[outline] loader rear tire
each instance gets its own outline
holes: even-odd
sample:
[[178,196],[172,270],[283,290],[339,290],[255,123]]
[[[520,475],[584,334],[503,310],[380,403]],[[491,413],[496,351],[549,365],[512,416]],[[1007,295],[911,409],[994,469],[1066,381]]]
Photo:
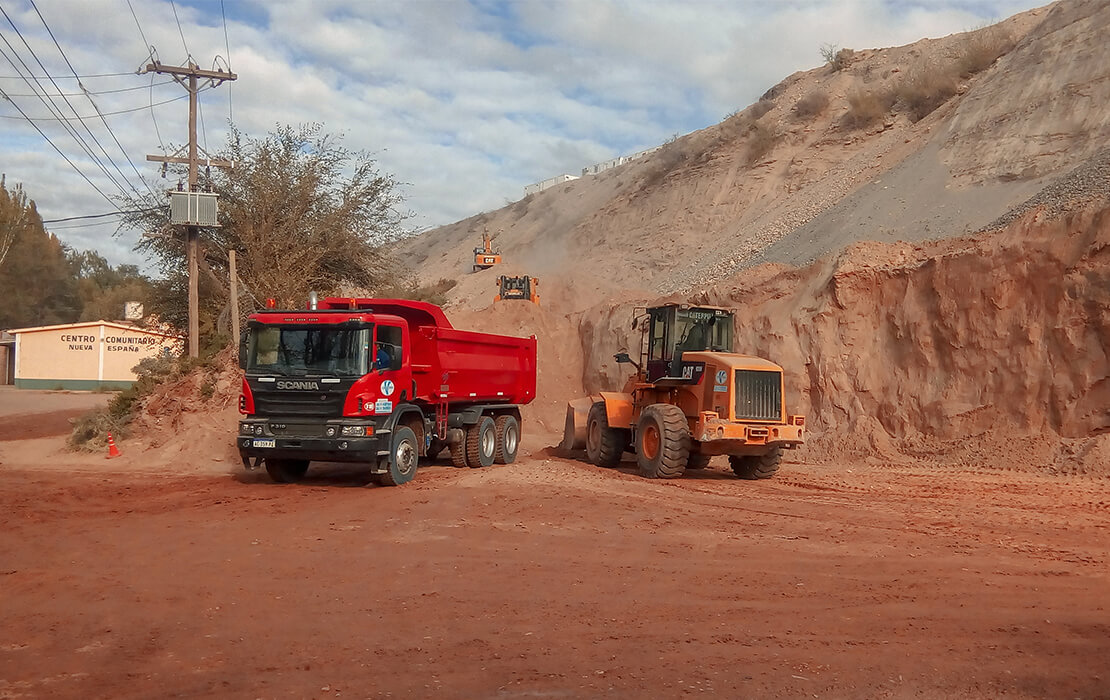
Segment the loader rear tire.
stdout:
[[652,404],[643,410],[637,428],[637,458],[640,474],[646,478],[659,478],[670,479],[682,477],[688,462],[691,438],[686,417],[678,407],[670,404]]
[[494,420],[496,443],[494,461],[499,464],[509,464],[514,462],[516,458],[520,439],[520,424],[514,416],[508,415],[500,415]]
[[475,468],[491,466],[494,462],[497,441],[494,420],[488,416],[483,416],[476,424],[469,427],[466,433],[466,457],[468,465]]
[[625,448],[627,441],[620,430],[609,427],[606,410],[604,402],[596,402],[591,407],[587,418],[586,450],[587,458],[591,463],[601,467],[612,468],[618,466]]
[[711,458],[711,455],[691,454],[688,459],[687,465],[686,469],[703,469],[707,467]]
[[750,480],[759,480],[773,477],[779,468],[782,456],[782,451],[781,447],[776,447],[764,455],[752,456],[729,456],[730,467],[739,478]]
[[307,472],[309,465],[309,460],[269,458],[264,459],[266,470],[271,479],[277,483],[295,483],[301,480]]

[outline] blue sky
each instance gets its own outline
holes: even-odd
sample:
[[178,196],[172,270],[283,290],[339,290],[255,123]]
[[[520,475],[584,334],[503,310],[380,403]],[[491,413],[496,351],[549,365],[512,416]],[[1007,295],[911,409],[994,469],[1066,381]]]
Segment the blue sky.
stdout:
[[[171,186],[145,158],[186,140],[187,101],[148,107],[185,94],[179,86],[133,72],[147,61],[143,36],[165,64],[182,64],[190,54],[203,68],[228,58],[239,79],[202,95],[203,143],[216,152],[225,140],[229,116],[246,134],[262,134],[277,125],[321,122],[328,132],[343,134],[347,147],[374,152],[381,168],[403,182],[413,229],[445,224],[520,199],[526,184],[649,147],[717,122],[793,72],[819,66],[823,43],[859,49],[897,45],[971,29],[1041,4],[1022,0],[904,2],[875,0],[740,1],[708,0],[391,0],[223,0],[35,0],[44,24],[28,0],[0,0],[1,6],[27,42],[0,16],[0,87],[12,100],[0,100],[0,167],[10,183],[21,182],[47,219],[107,212],[110,205],[21,117],[15,106],[35,118],[50,116],[18,74],[20,57],[40,75],[32,50],[65,92],[77,92],[76,81],[46,31],[47,25],[79,75],[126,73],[80,81],[93,96],[51,100],[67,114],[76,109],[124,175],[107,166],[121,186],[144,188],[136,169],[153,189]],[[112,224],[73,222],[50,227],[71,246],[97,249],[113,262],[143,262],[132,253],[136,232],[114,235]],[[37,122],[50,139],[109,197],[120,191],[56,120]],[[95,115],[99,111],[135,110],[107,117],[111,135]]]

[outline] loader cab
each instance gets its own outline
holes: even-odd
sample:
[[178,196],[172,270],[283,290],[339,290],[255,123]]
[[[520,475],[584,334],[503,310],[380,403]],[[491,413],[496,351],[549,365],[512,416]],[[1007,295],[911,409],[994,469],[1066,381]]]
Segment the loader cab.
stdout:
[[716,352],[731,353],[733,349],[733,312],[727,309],[712,307],[693,307],[672,304],[647,309],[647,346],[646,379],[650,382],[669,378],[683,379],[683,354],[687,352]]

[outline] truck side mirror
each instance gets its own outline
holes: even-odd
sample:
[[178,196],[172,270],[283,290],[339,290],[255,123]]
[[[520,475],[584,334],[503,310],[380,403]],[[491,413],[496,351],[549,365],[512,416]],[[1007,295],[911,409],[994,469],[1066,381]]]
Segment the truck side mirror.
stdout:
[[240,368],[245,370],[247,363],[248,344],[249,336],[249,329],[245,329],[241,334],[238,351],[238,363]]

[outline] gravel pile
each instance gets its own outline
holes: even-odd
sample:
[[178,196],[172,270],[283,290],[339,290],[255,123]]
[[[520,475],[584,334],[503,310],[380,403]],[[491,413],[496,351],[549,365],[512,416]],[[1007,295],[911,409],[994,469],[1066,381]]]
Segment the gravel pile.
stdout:
[[1092,155],[1083,163],[1045,187],[1027,201],[1011,210],[978,231],[983,232],[1001,229],[1019,218],[1028,211],[1042,206],[1051,218],[1088,202],[1110,198],[1110,147],[1104,147]]

